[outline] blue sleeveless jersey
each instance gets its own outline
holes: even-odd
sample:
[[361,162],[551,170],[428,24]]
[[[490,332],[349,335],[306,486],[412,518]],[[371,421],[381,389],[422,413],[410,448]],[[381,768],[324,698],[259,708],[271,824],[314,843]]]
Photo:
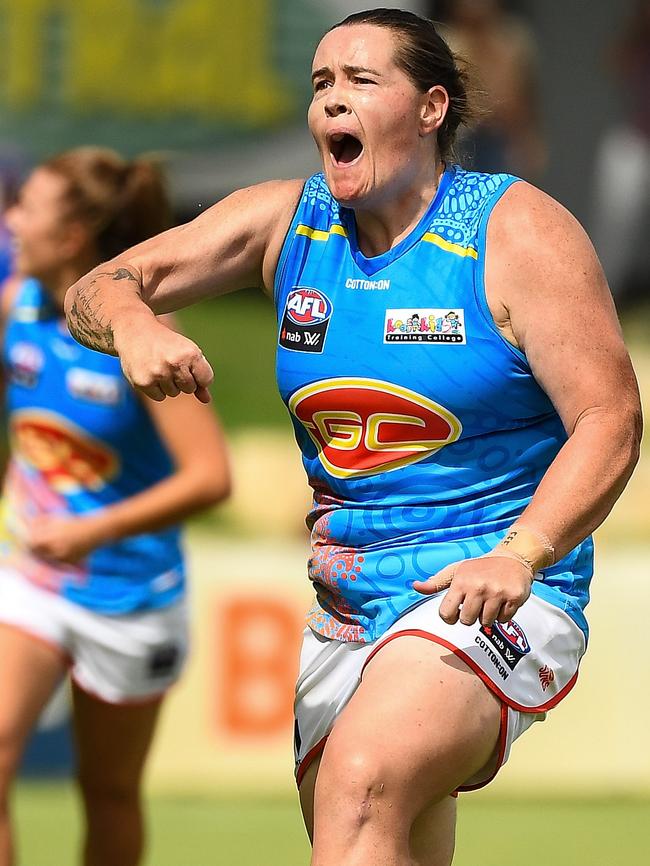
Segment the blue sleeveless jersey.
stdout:
[[[453,166],[445,171],[435,198],[415,229],[391,250],[369,259],[358,248],[353,211],[337,206],[321,174],[308,180],[284,244],[278,266],[275,291],[278,320],[277,378],[281,395],[288,408],[315,500],[307,521],[313,535],[309,572],[316,589],[316,601],[307,621],[316,632],[340,640],[373,641],[404,612],[425,599],[411,587],[414,579],[425,579],[452,562],[483,554],[494,547],[527,506],[545,471],[568,438],[557,412],[534,378],[524,355],[500,336],[485,299],[484,272],[487,221],[494,205],[516,177],[473,173]],[[584,615],[592,569],[592,544],[589,538],[536,580],[532,591],[561,608],[587,633]]]
[[85,607],[110,615],[171,605],[184,591],[185,575],[178,528],[134,536],[97,549],[76,566],[57,566],[30,555],[22,540],[31,518],[43,514],[77,516],[116,503],[147,489],[171,474],[172,461],[144,406],[123,377],[118,359],[83,347],[73,339],[39,282],[31,279],[23,282],[6,325],[3,352],[6,381],[6,404],[10,435],[11,457],[4,487],[0,542],[0,563],[14,567],[24,576]]

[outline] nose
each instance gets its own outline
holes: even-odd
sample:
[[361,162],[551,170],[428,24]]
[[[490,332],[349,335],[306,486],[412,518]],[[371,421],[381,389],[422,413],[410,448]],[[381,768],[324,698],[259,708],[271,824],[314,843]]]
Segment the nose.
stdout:
[[327,117],[336,117],[340,115],[348,113],[350,109],[339,88],[332,87],[329,92],[327,101],[326,101],[324,106]]

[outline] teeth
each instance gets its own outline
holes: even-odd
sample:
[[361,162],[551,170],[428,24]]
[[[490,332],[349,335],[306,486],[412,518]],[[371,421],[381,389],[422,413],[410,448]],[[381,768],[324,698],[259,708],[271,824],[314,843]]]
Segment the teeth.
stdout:
[[346,133],[336,133],[331,136],[331,140],[335,142],[339,142],[344,138],[345,134]]

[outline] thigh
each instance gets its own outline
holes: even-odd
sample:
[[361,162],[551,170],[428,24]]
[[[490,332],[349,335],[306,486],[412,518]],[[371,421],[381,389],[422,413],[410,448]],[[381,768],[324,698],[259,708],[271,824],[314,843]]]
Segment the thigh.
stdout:
[[37,720],[40,713],[67,670],[67,660],[62,650],[14,626],[0,623],[0,758],[3,770],[13,770],[21,754],[26,738]]
[[144,765],[153,737],[161,703],[160,698],[141,704],[113,704],[105,702],[83,691],[77,684],[73,684],[73,708],[75,736],[78,753],[78,766],[80,779],[84,785],[92,789],[113,790],[124,792],[137,789],[141,778]]
[[500,702],[465,664],[447,649],[420,637],[404,635],[383,646],[366,666],[361,684],[336,722],[324,750],[315,785],[314,833],[331,832],[337,811],[336,799],[340,792],[345,792],[345,797],[372,804],[376,814],[395,825],[396,831],[410,833],[419,817],[435,804],[443,801],[490,760],[498,744],[501,713]]

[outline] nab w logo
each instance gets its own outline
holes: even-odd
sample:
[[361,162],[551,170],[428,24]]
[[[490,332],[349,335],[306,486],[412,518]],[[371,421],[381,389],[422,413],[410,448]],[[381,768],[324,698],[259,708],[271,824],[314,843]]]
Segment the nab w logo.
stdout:
[[328,319],[332,312],[332,304],[326,296],[317,290],[309,288],[298,288],[290,293],[287,300],[286,312],[290,320],[299,325],[305,326],[322,323]]
[[304,386],[294,393],[289,402],[289,409],[304,426],[317,448],[321,463],[331,475],[341,478],[366,476],[396,469],[427,458],[445,445],[457,440],[462,430],[461,423],[452,413],[433,401],[409,389],[379,380],[355,378],[333,378]]

